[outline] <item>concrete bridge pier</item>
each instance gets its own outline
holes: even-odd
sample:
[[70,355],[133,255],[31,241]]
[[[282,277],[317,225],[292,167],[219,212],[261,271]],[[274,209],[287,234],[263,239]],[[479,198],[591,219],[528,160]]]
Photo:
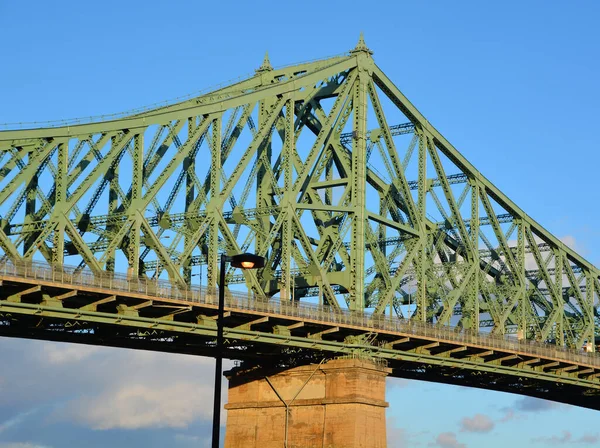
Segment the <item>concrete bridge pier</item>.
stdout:
[[389,406],[385,399],[385,379],[389,372],[388,368],[370,361],[355,358],[332,360],[328,362],[297,367],[283,371],[269,372],[262,369],[235,370],[226,373],[229,383],[228,404],[224,405],[228,412],[224,448],[386,448],[385,409]]

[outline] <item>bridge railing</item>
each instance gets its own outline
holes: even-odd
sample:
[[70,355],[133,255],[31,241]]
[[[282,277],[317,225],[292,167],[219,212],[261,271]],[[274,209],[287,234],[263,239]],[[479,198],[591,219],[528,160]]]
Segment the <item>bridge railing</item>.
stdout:
[[[234,309],[249,310],[336,324],[355,326],[364,329],[390,331],[455,343],[481,346],[486,348],[512,351],[525,353],[530,356],[548,357],[576,363],[600,366],[600,358],[597,354],[533,340],[521,340],[508,336],[462,329],[395,317],[376,315],[368,313],[354,313],[347,310],[335,310],[328,306],[295,302],[288,302],[273,298],[257,296],[251,293],[226,291],[226,307]],[[218,290],[195,285],[179,288],[165,280],[151,280],[140,278],[129,278],[124,274],[107,272],[97,273],[68,266],[52,266],[41,262],[19,263],[10,262],[0,262],[0,276],[39,280],[40,281],[96,288],[117,292],[138,293],[150,297],[173,299],[197,303],[216,305],[218,301]]]

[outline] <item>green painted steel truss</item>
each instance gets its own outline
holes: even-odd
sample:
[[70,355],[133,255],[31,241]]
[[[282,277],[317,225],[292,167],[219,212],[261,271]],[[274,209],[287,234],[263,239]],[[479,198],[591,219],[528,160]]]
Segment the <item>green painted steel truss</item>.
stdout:
[[348,55],[273,70],[267,57],[253,77],[190,100],[105,121],[0,132],[0,261],[26,262],[40,259],[56,266],[67,264],[97,272],[126,270],[131,277],[167,277],[174,285],[189,285],[204,264],[207,287],[217,287],[219,253],[255,252],[269,259],[261,271],[228,271],[228,284],[242,283],[259,295],[276,296],[283,300],[319,301],[329,307],[371,312],[477,331],[486,328],[495,334],[516,333],[521,338],[551,341],[577,349],[592,346],[598,326],[600,271],[536,222],[484,177],[435,129],[376,65],[363,39]]

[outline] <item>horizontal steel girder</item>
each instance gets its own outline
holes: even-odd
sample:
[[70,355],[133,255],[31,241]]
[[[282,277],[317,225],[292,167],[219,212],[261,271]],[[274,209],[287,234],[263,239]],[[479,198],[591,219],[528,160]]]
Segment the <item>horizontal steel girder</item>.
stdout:
[[[480,387],[481,375],[494,380],[488,387],[527,395],[551,397],[560,401],[598,409],[598,401],[590,399],[600,393],[600,361],[597,357],[505,337],[456,331],[410,321],[336,311],[330,308],[291,303],[232,293],[227,295],[225,320],[226,356],[248,362],[278,365],[292,354],[301,363],[342,355],[368,356],[387,360],[394,376],[419,378]],[[177,290],[169,282],[130,281],[123,277],[104,275],[98,279],[87,273],[75,274],[32,266],[27,271],[4,268],[0,272],[3,287],[0,296],[0,335],[119,346],[214,356],[216,328],[217,292],[195,288]],[[571,392],[567,395],[559,396],[566,388]]]

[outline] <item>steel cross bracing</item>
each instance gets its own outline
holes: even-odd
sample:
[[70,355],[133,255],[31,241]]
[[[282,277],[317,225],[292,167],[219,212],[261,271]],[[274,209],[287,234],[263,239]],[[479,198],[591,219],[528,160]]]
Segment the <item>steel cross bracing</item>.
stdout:
[[576,350],[593,349],[598,326],[599,270],[537,223],[472,166],[424,117],[379,68],[362,40],[348,55],[273,70],[267,58],[253,77],[186,101],[104,122],[0,132],[0,255],[3,262],[26,263],[40,260],[55,266],[76,265],[79,272],[127,272],[130,278],[167,278],[181,289],[191,284],[198,266],[206,266],[202,279],[209,289],[217,286],[218,254],[252,251],[269,259],[262,271],[228,271],[228,283],[244,283],[254,294],[284,301],[318,301],[331,309],[398,317],[444,327],[476,331],[484,328],[495,334],[513,334],[520,339],[543,341]]

